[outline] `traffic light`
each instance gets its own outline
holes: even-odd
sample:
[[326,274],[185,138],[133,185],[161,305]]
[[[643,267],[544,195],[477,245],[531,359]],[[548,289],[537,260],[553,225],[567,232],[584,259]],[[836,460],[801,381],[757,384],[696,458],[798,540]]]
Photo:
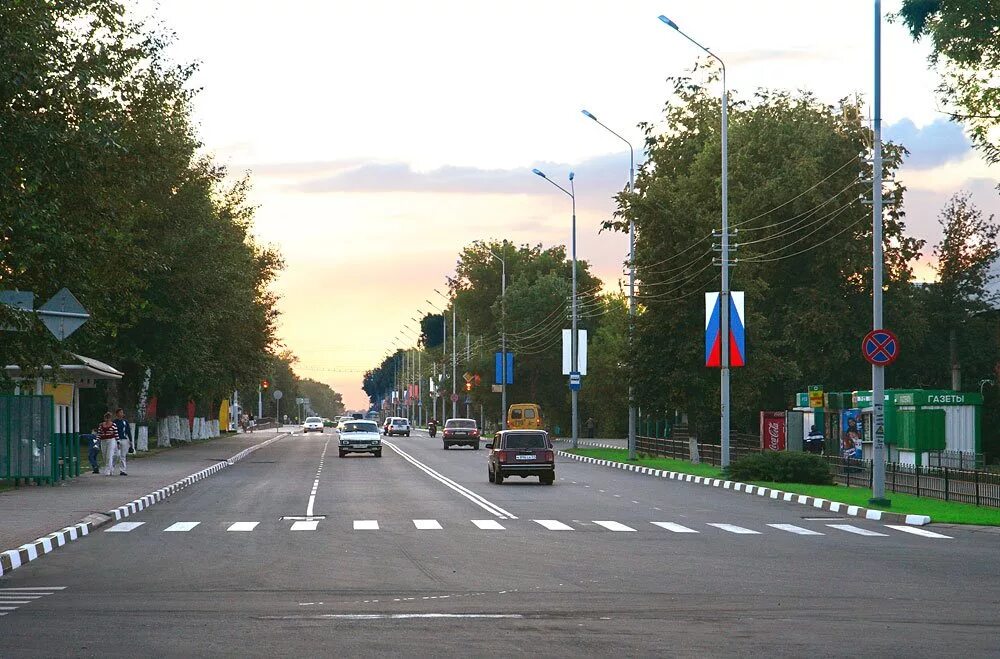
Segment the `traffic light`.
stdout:
[[263,379],[265,380],[262,380],[261,385],[263,389],[267,389],[268,388],[270,383],[269,382],[267,379]]
[[468,393],[469,392],[472,390],[472,384],[471,382],[467,382],[465,385],[465,389]]

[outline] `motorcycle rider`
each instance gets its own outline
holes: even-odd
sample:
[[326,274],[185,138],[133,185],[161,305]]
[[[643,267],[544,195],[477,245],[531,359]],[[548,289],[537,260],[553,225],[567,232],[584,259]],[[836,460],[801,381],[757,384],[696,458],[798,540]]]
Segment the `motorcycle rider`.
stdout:
[[430,437],[435,437],[437,428],[437,420],[433,418],[428,421],[428,429]]

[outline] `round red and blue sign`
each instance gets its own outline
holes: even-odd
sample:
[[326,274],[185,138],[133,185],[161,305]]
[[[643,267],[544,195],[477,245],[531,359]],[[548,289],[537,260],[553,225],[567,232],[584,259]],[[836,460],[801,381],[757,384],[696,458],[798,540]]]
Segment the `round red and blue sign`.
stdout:
[[864,357],[871,365],[884,367],[890,365],[899,357],[899,345],[897,337],[890,331],[885,329],[877,329],[867,333],[862,342],[862,353]]

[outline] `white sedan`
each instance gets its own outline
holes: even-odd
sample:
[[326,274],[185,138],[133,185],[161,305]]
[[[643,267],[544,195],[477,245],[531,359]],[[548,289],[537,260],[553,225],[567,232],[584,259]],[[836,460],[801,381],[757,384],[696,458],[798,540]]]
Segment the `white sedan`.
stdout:
[[370,453],[379,458],[382,456],[382,447],[379,427],[374,421],[368,420],[353,420],[342,423],[338,430],[340,435],[339,448],[339,457],[343,458],[347,453]]
[[319,417],[307,417],[303,425],[303,433],[316,432],[323,433],[323,420]]

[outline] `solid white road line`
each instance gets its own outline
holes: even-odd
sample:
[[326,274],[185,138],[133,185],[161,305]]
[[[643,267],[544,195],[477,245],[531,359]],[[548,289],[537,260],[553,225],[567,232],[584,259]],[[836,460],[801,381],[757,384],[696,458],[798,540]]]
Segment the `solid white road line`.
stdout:
[[952,537],[927,530],[919,527],[900,525],[886,525],[888,528],[924,537],[943,539],[953,539]]
[[533,521],[549,530],[560,531],[571,531],[575,529],[557,520],[536,520]]
[[146,522],[121,522],[104,531],[106,532],[129,532],[139,527]]
[[451,479],[441,474],[413,457],[390,442],[384,441],[382,443],[390,448],[404,459],[431,477],[457,492],[482,508],[502,519],[506,518],[517,519],[515,515],[488,500]]
[[471,520],[473,524],[477,526],[480,530],[505,530],[505,527],[495,520],[489,519],[491,520]]
[[0,599],[0,604],[11,604],[22,605],[30,603],[33,600],[16,600]]
[[795,534],[802,535],[819,536],[824,535],[823,533],[790,524],[767,524],[767,526]]
[[234,532],[247,532],[252,531],[258,526],[259,522],[236,522],[226,529],[227,531]]
[[651,522],[652,524],[675,533],[691,533],[695,534],[700,532],[699,531],[671,522]]
[[186,532],[191,530],[200,524],[200,522],[177,522],[163,530],[166,532]]
[[379,525],[377,520],[353,520],[353,526],[354,530],[379,530]]
[[603,521],[593,520],[594,523],[612,531],[621,532],[634,532],[637,530],[635,529],[615,521]]
[[717,528],[721,530],[736,534],[742,534],[746,535],[753,534],[760,534],[760,532],[734,525],[718,523],[708,523],[707,525]]
[[320,459],[319,466],[308,500],[306,513],[306,517],[312,517],[314,512],[314,507],[317,490],[319,485],[320,475],[330,439],[328,438],[325,443]]
[[418,530],[441,530],[442,528],[441,524],[436,520],[430,519],[414,519],[413,522],[415,526]]
[[51,587],[14,587],[0,588],[0,592],[25,591],[31,591],[43,594],[52,594],[48,591],[58,591],[66,589],[66,587],[57,587],[53,586]]
[[881,537],[888,537],[887,534],[880,533],[859,527],[847,524],[827,524],[827,526],[833,528],[862,536]]
[[292,531],[312,531],[317,530],[318,524],[318,520],[311,520],[305,521],[301,520],[294,522],[290,529]]

